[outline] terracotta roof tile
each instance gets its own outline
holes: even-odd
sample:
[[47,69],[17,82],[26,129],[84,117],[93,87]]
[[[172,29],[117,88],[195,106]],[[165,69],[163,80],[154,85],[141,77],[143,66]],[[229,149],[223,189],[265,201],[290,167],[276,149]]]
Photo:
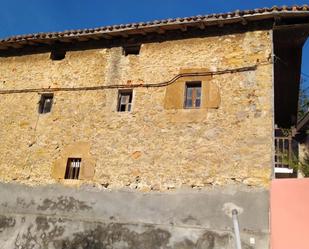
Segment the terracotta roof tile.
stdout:
[[8,46],[12,43],[17,43],[21,41],[39,40],[46,39],[54,39],[60,38],[65,39],[65,37],[75,37],[77,38],[81,36],[93,36],[104,33],[122,33],[129,32],[132,30],[146,30],[150,28],[156,27],[156,28],[181,25],[186,24],[193,25],[202,21],[210,24],[216,25],[220,22],[236,22],[238,17],[239,19],[247,18],[249,21],[251,17],[262,17],[258,19],[272,18],[271,13],[277,14],[281,12],[283,16],[292,14],[296,16],[301,13],[309,14],[309,5],[304,5],[300,6],[294,5],[296,6],[274,6],[270,8],[260,8],[252,10],[237,10],[232,12],[204,15],[200,15],[188,17],[176,18],[172,18],[161,20],[156,20],[147,22],[143,22],[100,27],[86,29],[70,30],[66,30],[63,32],[56,32],[40,33],[14,36],[2,39],[0,39],[0,46]]

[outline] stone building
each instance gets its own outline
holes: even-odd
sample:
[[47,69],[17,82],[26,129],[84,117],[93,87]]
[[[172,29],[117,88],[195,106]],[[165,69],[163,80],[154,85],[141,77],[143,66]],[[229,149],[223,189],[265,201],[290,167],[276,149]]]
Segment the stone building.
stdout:
[[296,119],[302,46],[308,35],[309,10],[308,6],[278,7],[158,21],[52,33],[43,33],[12,37],[0,41],[0,136],[2,143],[0,149],[0,197],[0,248],[221,248],[234,248],[234,236],[231,215],[232,208],[238,210],[243,248],[269,248],[268,188],[274,172],[274,126],[285,128],[295,125]]

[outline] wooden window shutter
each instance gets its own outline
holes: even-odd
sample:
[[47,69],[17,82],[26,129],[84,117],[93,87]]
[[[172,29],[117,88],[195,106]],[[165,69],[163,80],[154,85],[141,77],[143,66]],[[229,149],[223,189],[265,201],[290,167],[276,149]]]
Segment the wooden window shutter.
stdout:
[[220,91],[219,87],[214,83],[210,82],[203,82],[202,93],[202,108],[219,108],[221,100]]
[[93,179],[95,171],[95,161],[93,159],[89,158],[83,158],[83,163],[81,167],[80,172],[79,179],[84,180],[88,180]]
[[57,160],[56,160],[52,168],[52,177],[55,179],[64,179],[67,164],[66,164],[65,160],[61,159]]
[[185,82],[183,81],[177,81],[167,86],[166,89],[164,105],[165,109],[183,109],[184,107],[184,98]]

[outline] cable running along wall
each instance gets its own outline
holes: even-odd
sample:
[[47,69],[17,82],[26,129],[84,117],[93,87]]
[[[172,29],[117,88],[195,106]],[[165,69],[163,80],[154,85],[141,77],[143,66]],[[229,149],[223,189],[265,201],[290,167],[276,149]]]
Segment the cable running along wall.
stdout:
[[218,75],[230,73],[244,72],[249,71],[255,71],[259,65],[272,64],[269,62],[266,63],[261,63],[251,66],[223,70],[215,71],[202,72],[188,73],[182,73],[177,75],[170,80],[164,82],[158,83],[131,84],[129,85],[110,85],[92,86],[84,87],[62,88],[35,88],[27,89],[5,90],[0,90],[0,94],[7,94],[22,93],[43,92],[47,92],[70,91],[90,91],[94,90],[113,89],[135,88],[142,87],[148,88],[149,87],[162,87],[167,86],[173,83],[180,78],[184,77],[203,76],[214,75]]

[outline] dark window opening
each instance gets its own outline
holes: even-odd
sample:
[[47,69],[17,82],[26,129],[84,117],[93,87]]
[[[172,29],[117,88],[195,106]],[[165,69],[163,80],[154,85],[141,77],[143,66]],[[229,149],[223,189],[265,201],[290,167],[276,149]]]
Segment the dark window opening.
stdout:
[[127,46],[123,47],[123,53],[125,56],[130,55],[138,55],[140,52],[141,45],[133,45],[135,46],[131,45],[133,46]]
[[50,55],[50,59],[53,60],[61,60],[65,58],[66,52],[67,51],[61,50],[52,50]]
[[118,112],[130,112],[131,110],[133,91],[131,90],[120,90],[118,96]]
[[186,83],[185,98],[185,102],[184,104],[185,108],[200,108],[201,102],[201,82],[188,82]]
[[68,158],[67,163],[65,175],[64,179],[79,179],[79,176],[81,164],[81,158]]
[[42,94],[41,97],[39,104],[39,113],[42,114],[51,112],[52,105],[53,101],[53,94]]

